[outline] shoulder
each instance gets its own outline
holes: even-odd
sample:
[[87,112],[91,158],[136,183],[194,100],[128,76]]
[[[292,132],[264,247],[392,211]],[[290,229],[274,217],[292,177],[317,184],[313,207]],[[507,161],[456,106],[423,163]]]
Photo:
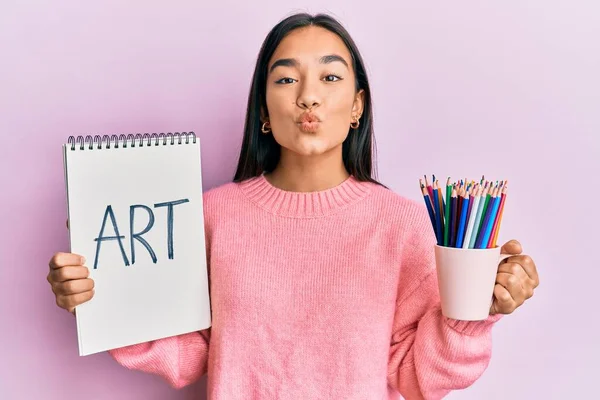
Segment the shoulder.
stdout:
[[378,197],[389,215],[388,225],[395,235],[400,252],[399,256],[402,274],[406,278],[402,280],[399,289],[403,291],[418,284],[424,277],[435,271],[435,256],[434,247],[437,241],[427,208],[422,198],[420,200],[407,197],[397,193],[392,190],[381,187]]
[[203,207],[205,216],[209,216],[213,214],[221,214],[231,209],[233,204],[239,201],[240,193],[237,182],[227,182],[226,183],[218,185],[203,192]]
[[400,222],[404,225],[421,227],[424,223],[429,223],[429,217],[427,209],[423,201],[419,201],[400,194],[386,187],[374,184],[372,200],[377,208],[381,209],[385,215],[389,216],[395,224]]
[[235,182],[228,182],[203,191],[202,197],[204,222],[206,233],[210,236],[220,221],[229,220],[235,217],[235,211],[238,207],[234,206],[239,202],[239,190]]
[[419,201],[397,193],[382,186],[378,186],[373,196],[375,204],[372,204],[373,209],[379,214],[378,218],[384,226],[392,232],[396,241],[402,252],[402,257],[410,257],[415,254],[425,253],[429,254],[433,250],[436,239],[434,231],[427,208],[423,200]]
[[237,184],[234,182],[228,182],[209,189],[203,192],[203,201],[205,205],[212,205],[209,203],[218,202],[230,197],[237,195]]

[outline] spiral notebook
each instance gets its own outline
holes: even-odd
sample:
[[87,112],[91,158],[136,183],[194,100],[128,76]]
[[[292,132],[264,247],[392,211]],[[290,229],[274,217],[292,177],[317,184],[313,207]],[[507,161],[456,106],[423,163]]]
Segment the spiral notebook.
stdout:
[[63,148],[71,252],[83,255],[95,285],[95,297],[76,308],[79,355],[86,355],[208,328],[211,324],[208,276],[205,248],[200,151],[200,141],[193,132],[167,134],[71,136]]

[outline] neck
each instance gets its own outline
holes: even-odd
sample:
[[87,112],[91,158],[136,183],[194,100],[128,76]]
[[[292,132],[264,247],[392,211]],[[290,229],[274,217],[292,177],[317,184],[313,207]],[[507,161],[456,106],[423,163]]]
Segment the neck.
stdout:
[[265,174],[265,178],[274,186],[285,191],[298,192],[313,192],[325,190],[335,187],[343,182],[350,176],[344,166],[342,156],[342,147],[341,145],[326,153],[315,156],[302,156],[282,148],[279,162],[276,168],[271,173]]

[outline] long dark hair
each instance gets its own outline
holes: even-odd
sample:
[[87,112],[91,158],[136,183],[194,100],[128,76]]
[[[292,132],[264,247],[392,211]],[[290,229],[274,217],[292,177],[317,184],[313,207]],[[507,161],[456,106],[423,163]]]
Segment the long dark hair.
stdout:
[[356,78],[356,90],[364,89],[363,112],[358,130],[349,128],[349,133],[342,146],[343,160],[345,167],[350,175],[361,181],[368,181],[379,184],[375,179],[374,163],[375,153],[372,104],[370,89],[363,61],[356,45],[345,28],[334,18],[325,14],[312,15],[305,13],[300,13],[288,17],[277,24],[269,33],[262,44],[257,60],[253,76],[248,100],[243,140],[237,168],[234,178],[235,183],[273,171],[279,162],[281,147],[275,140],[272,134],[267,135],[261,134],[261,108],[267,111],[266,102],[266,84],[268,63],[279,44],[287,34],[296,29],[309,26],[318,26],[337,34],[343,41],[349,50],[352,60],[352,65]]

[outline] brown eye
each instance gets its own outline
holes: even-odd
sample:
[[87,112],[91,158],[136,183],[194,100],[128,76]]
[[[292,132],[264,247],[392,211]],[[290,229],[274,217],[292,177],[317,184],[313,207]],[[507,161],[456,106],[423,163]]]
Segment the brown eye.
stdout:
[[281,79],[276,81],[275,83],[280,84],[289,84],[294,82],[295,80],[292,78],[283,78]]
[[326,82],[334,82],[338,80],[339,80],[343,79],[336,75],[331,74],[329,75],[328,75],[324,78]]

